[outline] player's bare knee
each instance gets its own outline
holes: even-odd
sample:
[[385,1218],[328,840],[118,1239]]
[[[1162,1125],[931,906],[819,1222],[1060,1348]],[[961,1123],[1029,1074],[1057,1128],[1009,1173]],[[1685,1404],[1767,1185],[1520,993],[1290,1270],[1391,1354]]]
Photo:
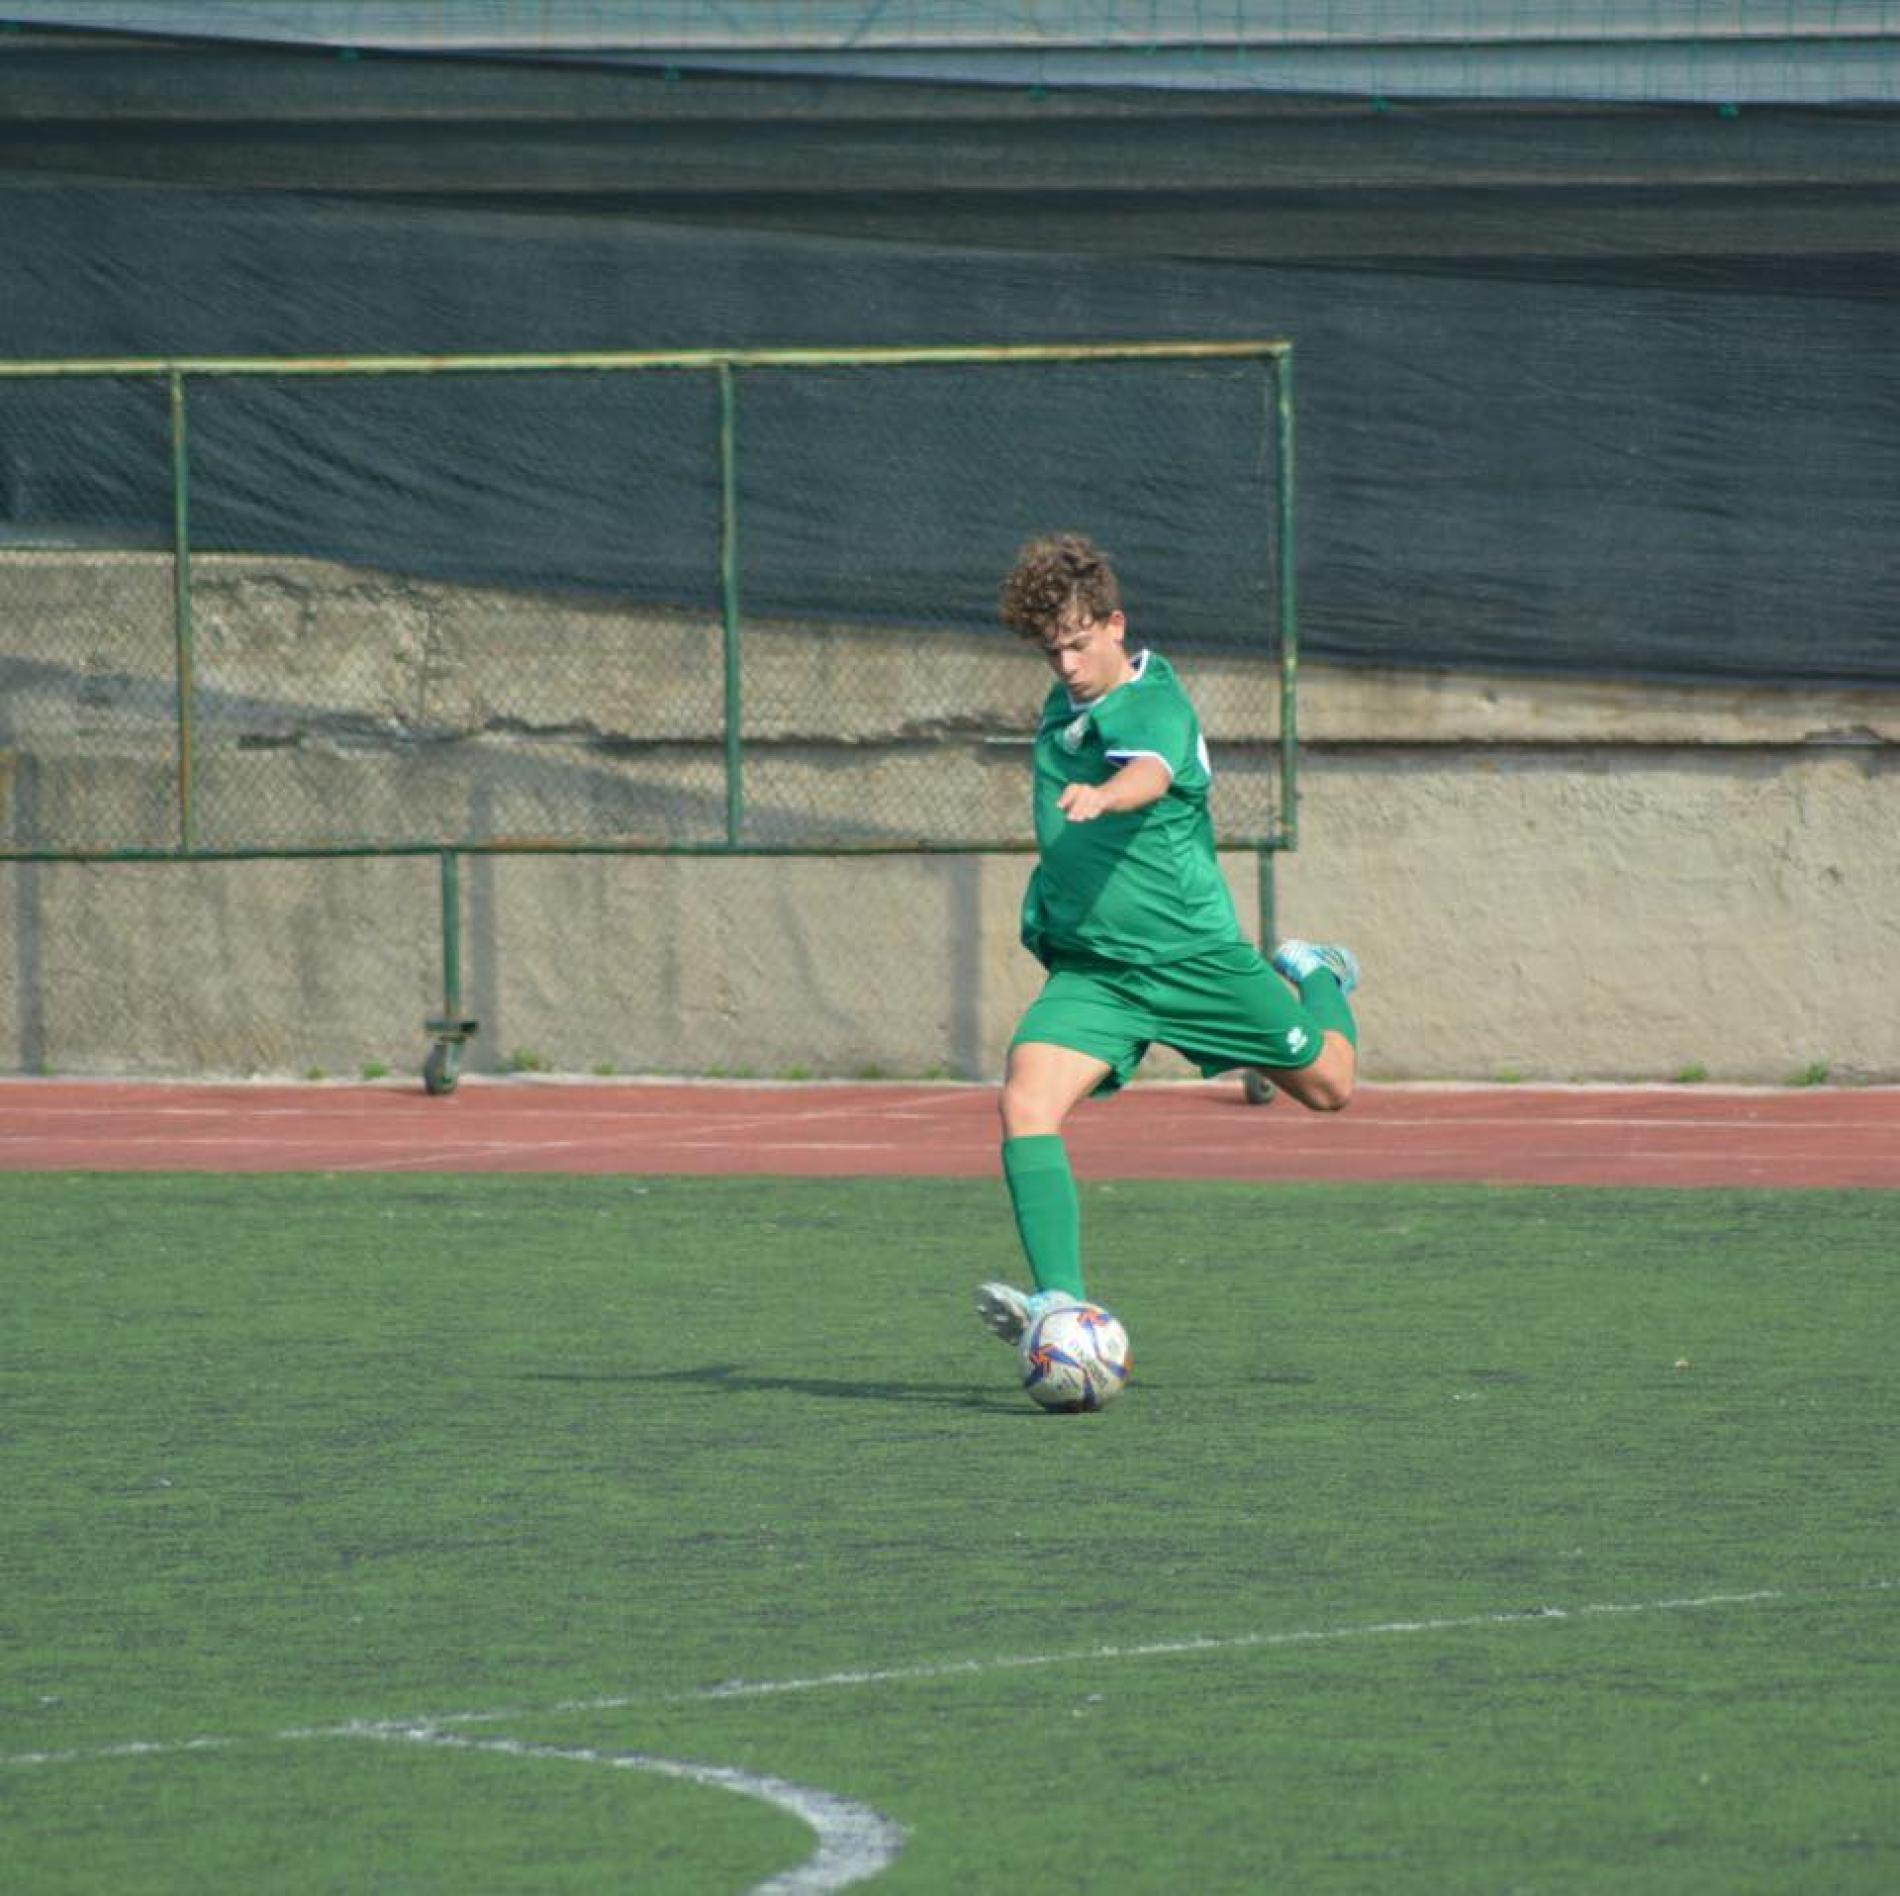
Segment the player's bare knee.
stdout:
[[1007,1081],[999,1094],[998,1106],[1003,1136],[1010,1139],[1059,1131],[1061,1115],[1052,1113],[1034,1089]]
[[1348,1050],[1342,1057],[1330,1043],[1319,1060],[1309,1067],[1277,1077],[1277,1082],[1286,1094],[1308,1110],[1325,1113],[1335,1113],[1344,1110],[1353,1096],[1356,1076],[1356,1063]]

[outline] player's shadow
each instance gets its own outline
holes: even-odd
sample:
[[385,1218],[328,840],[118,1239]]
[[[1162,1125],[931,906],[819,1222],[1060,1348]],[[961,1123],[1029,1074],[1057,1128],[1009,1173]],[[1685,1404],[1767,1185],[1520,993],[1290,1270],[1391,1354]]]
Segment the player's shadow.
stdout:
[[761,1374],[730,1363],[657,1371],[536,1371],[524,1373],[524,1381],[634,1385],[697,1385],[729,1393],[788,1393],[817,1399],[913,1404],[1017,1415],[1038,1413],[1013,1396],[953,1385],[882,1380],[853,1380]]

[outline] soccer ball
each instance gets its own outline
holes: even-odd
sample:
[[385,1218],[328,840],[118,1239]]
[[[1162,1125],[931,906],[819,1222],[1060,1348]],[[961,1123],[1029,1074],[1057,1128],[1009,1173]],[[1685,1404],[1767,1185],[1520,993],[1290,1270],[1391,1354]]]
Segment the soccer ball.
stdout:
[[1101,1306],[1085,1302],[1051,1309],[1031,1325],[1020,1341],[1019,1356],[1023,1385],[1033,1400],[1046,1409],[1065,1412],[1096,1411],[1110,1403],[1124,1388],[1133,1367],[1128,1335],[1119,1320]]

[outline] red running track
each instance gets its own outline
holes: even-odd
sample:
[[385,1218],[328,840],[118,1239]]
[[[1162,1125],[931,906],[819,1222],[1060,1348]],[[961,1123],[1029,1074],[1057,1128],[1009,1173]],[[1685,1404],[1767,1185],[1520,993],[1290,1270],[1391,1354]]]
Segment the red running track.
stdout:
[[[469,1077],[452,1095],[432,1099],[415,1086],[0,1081],[0,1171],[386,1171],[991,1176],[997,1168],[994,1088],[965,1085],[491,1081]],[[1900,1188],[1900,1087],[1785,1089],[1363,1086],[1347,1113],[1316,1116],[1282,1100],[1267,1110],[1246,1105],[1236,1084],[1146,1084],[1077,1110],[1068,1129],[1076,1170],[1085,1178],[1446,1181],[1694,1187]]]

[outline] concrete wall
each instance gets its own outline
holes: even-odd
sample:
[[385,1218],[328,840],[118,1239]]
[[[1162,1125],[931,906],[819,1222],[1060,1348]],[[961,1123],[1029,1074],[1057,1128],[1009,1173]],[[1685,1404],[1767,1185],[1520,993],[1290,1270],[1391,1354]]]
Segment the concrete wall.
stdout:
[[[1824,1068],[1837,1080],[1900,1080],[1899,694],[1632,687],[1615,683],[1350,674],[1304,670],[1301,848],[1277,861],[1279,929],[1350,941],[1364,960],[1363,1066],[1372,1078],[1786,1080]],[[464,1003],[484,1023],[464,1070],[992,1075],[1038,973],[1014,942],[1022,856],[715,859],[510,855],[464,859]],[[717,717],[704,625],[631,626],[623,614],[516,602],[309,568],[266,577],[236,563],[208,574],[206,661],[238,737],[204,761],[229,820],[246,811],[246,771],[294,763],[316,810],[344,809],[366,834],[446,822],[416,749],[486,720],[485,755],[587,764],[584,803],[493,771],[470,791],[609,834],[641,795],[656,821],[710,821],[717,773],[672,806]],[[418,1066],[441,995],[437,865],[418,859],[202,863],[0,863],[0,1069],[67,1073],[341,1075]],[[100,845],[135,812],[159,842],[168,823],[165,638],[151,636],[152,569],[134,561],[118,577],[41,555],[29,581],[0,561],[0,604],[38,597],[0,640],[0,838],[17,847],[48,825]],[[876,811],[875,824],[974,820],[1007,833],[1026,819],[1021,746],[981,740],[1025,722],[1044,686],[1039,666],[1006,639],[883,645],[815,631],[765,648],[780,696],[827,667],[850,742],[820,745],[787,708],[762,794],[796,808]],[[1216,733],[1257,722],[1261,683],[1228,663],[1187,667]],[[564,688],[524,657],[524,615],[533,639],[584,655]],[[896,686],[922,670],[952,681],[939,711],[920,710]],[[1228,861],[1244,915],[1255,912],[1254,858]],[[1271,772],[1228,778],[1257,804]],[[654,669],[673,682],[649,694],[626,682]],[[507,695],[526,676],[532,717]],[[79,601],[65,621],[43,600]]]

